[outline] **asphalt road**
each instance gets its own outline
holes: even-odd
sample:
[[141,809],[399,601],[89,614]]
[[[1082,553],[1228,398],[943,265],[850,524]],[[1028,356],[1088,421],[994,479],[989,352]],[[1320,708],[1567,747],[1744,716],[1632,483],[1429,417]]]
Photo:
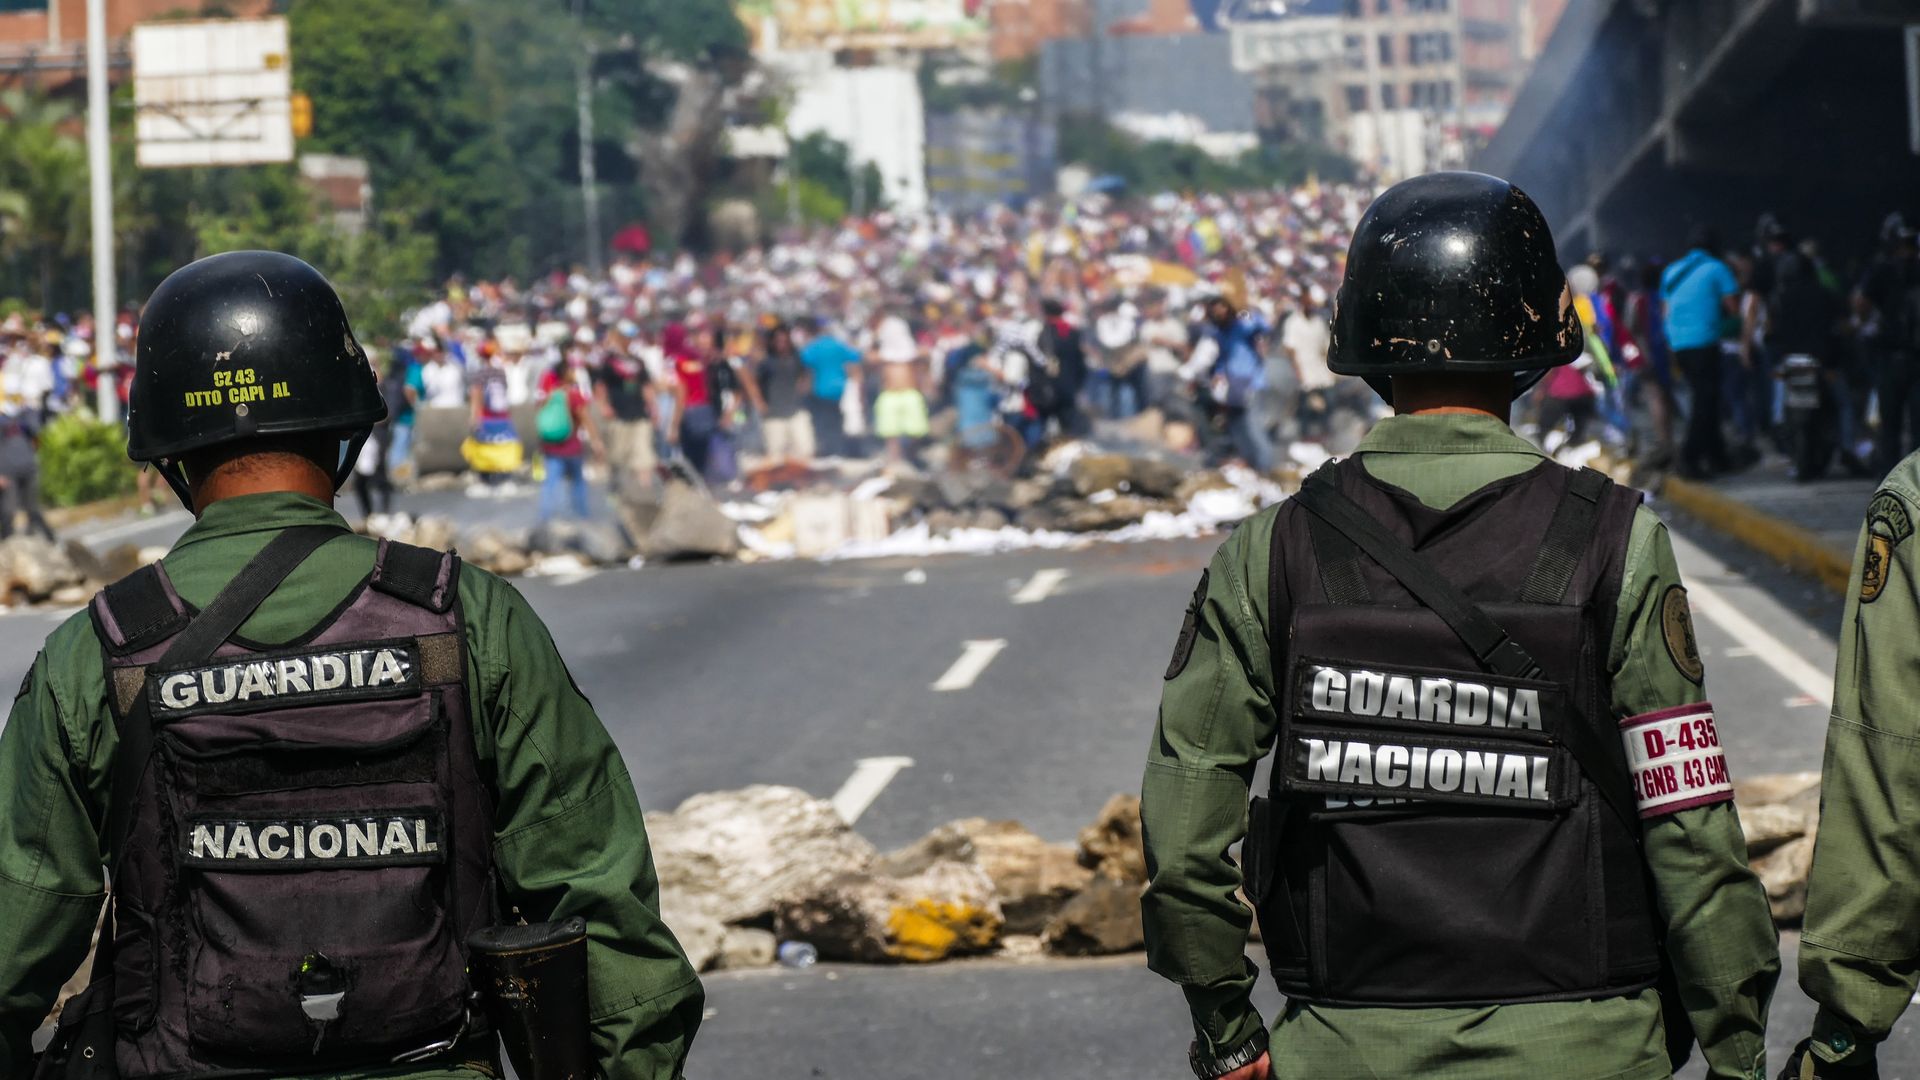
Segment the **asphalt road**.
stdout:
[[[824,564],[682,565],[521,582],[625,753],[644,806],[665,809],[696,792],[760,782],[791,784],[829,798],[869,759],[908,758],[859,818],[857,827],[883,849],[906,843],[943,822],[970,815],[1018,818],[1049,839],[1068,841],[1111,794],[1136,789],[1164,668],[1185,602],[1213,541],[1096,546],[1085,551]],[[1073,963],[982,961],[915,970],[836,967],[715,974],[708,979],[710,1015],[693,1060],[693,1076],[873,1078],[922,1073],[978,1078],[1053,1073],[1142,1078],[1183,1076],[1187,1029],[1179,993],[1146,972],[1139,957]],[[1839,602],[1805,582],[1752,562],[1682,521],[1675,542],[1692,591],[1709,682],[1736,775],[1819,768]],[[0,686],[18,679],[57,612],[0,615]],[[1789,957],[1771,1039],[1777,1057],[1806,1030],[1811,1010],[1794,986]],[[164,543],[185,521],[168,517],[91,529],[102,543]],[[1883,1057],[1883,1076],[1920,1077],[1920,1040],[1898,1037]],[[524,503],[491,503],[462,509],[500,518],[525,512]],[[422,497],[431,509],[461,503],[458,493]],[[1270,1017],[1278,999],[1267,989],[1260,1003]]]

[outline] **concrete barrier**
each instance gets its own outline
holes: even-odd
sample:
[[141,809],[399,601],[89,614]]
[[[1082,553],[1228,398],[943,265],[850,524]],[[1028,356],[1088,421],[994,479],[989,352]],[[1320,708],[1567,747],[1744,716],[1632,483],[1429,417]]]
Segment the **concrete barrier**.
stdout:
[[[419,474],[463,472],[467,466],[461,454],[461,446],[472,430],[470,410],[464,407],[421,407],[415,413],[414,459]],[[523,444],[528,448],[529,460],[538,447],[537,425],[538,403],[527,403],[512,409],[513,422]]]

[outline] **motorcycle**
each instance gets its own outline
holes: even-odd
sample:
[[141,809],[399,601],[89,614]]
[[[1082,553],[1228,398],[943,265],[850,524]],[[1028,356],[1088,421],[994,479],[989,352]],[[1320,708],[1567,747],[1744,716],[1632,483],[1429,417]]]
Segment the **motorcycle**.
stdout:
[[1785,358],[1778,375],[1782,385],[1782,427],[1795,478],[1803,482],[1815,480],[1824,474],[1838,450],[1839,404],[1831,373],[1826,371],[1817,358],[1806,354],[1791,354]]

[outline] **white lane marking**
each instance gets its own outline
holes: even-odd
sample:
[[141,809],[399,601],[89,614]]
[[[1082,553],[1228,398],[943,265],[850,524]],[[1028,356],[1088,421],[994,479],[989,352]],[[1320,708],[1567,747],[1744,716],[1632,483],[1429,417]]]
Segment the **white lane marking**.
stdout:
[[854,771],[829,802],[841,818],[850,825],[856,822],[900,771],[913,765],[913,758],[896,756],[867,758],[857,761]]
[[1744,646],[1734,646],[1726,649],[1722,655],[1728,658],[1749,658],[1755,656],[1755,652],[1752,648]]
[[1688,595],[1701,614],[1719,626],[1779,673],[1807,697],[1819,702],[1831,703],[1834,689],[1831,674],[1818,669],[1737,609],[1716,591],[1696,580],[1688,584]]
[[1012,602],[1016,604],[1031,604],[1041,602],[1050,596],[1065,580],[1069,575],[1069,571],[1062,569],[1044,569],[1036,572],[1024,586],[1013,595]]
[[191,515],[184,509],[162,513],[150,518],[141,518],[93,531],[75,530],[74,537],[88,543],[98,543],[110,541],[118,537],[157,527],[166,526],[190,519]]
[[968,689],[1007,645],[1006,639],[965,641],[962,654],[931,688],[934,692],[948,692]]

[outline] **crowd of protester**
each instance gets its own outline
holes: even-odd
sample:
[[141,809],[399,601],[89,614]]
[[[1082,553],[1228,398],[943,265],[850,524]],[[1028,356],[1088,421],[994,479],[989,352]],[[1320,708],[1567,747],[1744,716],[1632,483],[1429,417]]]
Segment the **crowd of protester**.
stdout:
[[[1829,261],[1814,238],[1797,235],[1774,214],[1760,216],[1749,244],[1726,244],[1712,228],[1696,227],[1670,263],[1596,254],[1568,275],[1589,336],[1581,364],[1550,376],[1540,391],[1538,418],[1546,434],[1577,440],[1597,426],[1634,451],[1641,465],[1701,479],[1755,465],[1769,448],[1794,459],[1797,447],[1786,373],[1796,362],[1818,372],[1821,405],[1810,416],[1848,475],[1881,476],[1920,443],[1920,269],[1913,226],[1897,212],[1883,220],[1871,257],[1844,269]],[[1795,459],[1791,467],[1812,470],[1820,466]]]
[[534,282],[457,280],[411,318],[404,339],[384,344],[396,420],[361,466],[376,492],[407,462],[415,409],[469,409],[468,461],[485,477],[519,470],[514,423],[515,410],[535,415],[543,517],[558,512],[566,493],[583,491],[578,462],[603,458],[616,485],[650,474],[663,457],[718,485],[738,478],[743,456],[789,464],[868,455],[912,463],[935,436],[937,414],[954,410],[942,433],[963,445],[1001,440],[1033,452],[1054,438],[1085,435],[1097,419],[1125,420],[1151,408],[1187,425],[1204,453],[1267,470],[1290,441],[1319,438],[1336,407],[1370,410],[1367,390],[1327,371],[1327,324],[1349,234],[1371,194],[1363,188],[1315,185],[1277,192],[1004,210],[971,217],[875,218],[781,238],[761,249],[700,259],[622,259],[601,276],[559,271]]
[[[413,466],[416,419],[427,411],[463,413],[475,495],[510,493],[528,472],[537,478],[541,519],[590,511],[586,463],[603,462],[613,487],[652,483],[661,464],[720,486],[740,479],[743,460],[800,466],[825,458],[876,457],[912,464],[935,438],[1020,456],[1149,410],[1192,435],[1192,450],[1266,471],[1288,456],[1318,458],[1339,416],[1363,423],[1381,409],[1366,386],[1328,371],[1328,323],[1350,233],[1372,194],[1364,187],[1312,184],[1269,192],[1035,205],[961,217],[877,215],[829,229],[782,233],[764,247],[697,258],[624,256],[602,274],[559,270],[531,282],[450,280],[437,298],[411,314],[401,336],[373,341],[391,417],[361,453],[353,483],[363,514],[385,511]],[[1840,271],[1768,214],[1748,245],[1729,246],[1700,228],[1670,262],[1597,254],[1568,273],[1588,341],[1580,363],[1551,373],[1521,406],[1519,421],[1550,448],[1601,441],[1652,469],[1703,477],[1744,468],[1781,435],[1784,408],[1778,372],[1790,355],[1816,356],[1834,390],[1839,461],[1857,474],[1885,471],[1920,438],[1920,269],[1912,227],[1889,217],[1872,262]],[[0,323],[0,527],[9,532],[17,509],[44,532],[33,491],[32,449],[47,419],[93,399],[91,319],[32,320],[16,314]],[[123,354],[132,350],[134,315],[115,327]]]

